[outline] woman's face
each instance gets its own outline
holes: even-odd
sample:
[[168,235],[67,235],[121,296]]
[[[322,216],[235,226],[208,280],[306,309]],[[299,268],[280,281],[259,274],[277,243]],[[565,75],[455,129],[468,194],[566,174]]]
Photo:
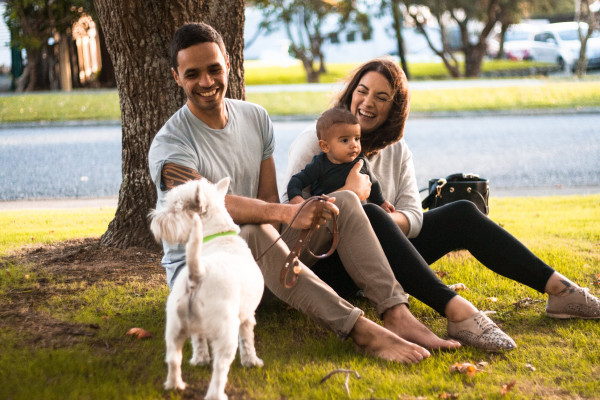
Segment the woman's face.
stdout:
[[361,79],[353,92],[350,111],[357,117],[363,134],[372,132],[381,126],[387,119],[393,103],[393,91],[387,79],[381,74],[377,72],[371,71],[365,74]]

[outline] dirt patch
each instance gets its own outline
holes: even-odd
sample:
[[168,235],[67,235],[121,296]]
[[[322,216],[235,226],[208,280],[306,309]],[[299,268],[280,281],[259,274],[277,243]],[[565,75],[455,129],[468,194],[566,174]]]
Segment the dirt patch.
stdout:
[[[0,258],[0,265],[5,274],[9,274],[7,267],[11,265],[25,265],[37,277],[34,281],[6,290],[6,301],[0,301],[0,328],[10,328],[20,334],[20,344],[25,346],[48,347],[67,347],[80,341],[82,337],[94,336],[99,326],[71,323],[59,320],[39,310],[39,305],[45,304],[50,298],[107,281],[115,284],[136,281],[143,281],[145,285],[152,286],[165,285],[164,269],[160,265],[161,253],[141,248],[118,249],[101,246],[98,239],[82,239],[24,248],[6,257]],[[56,281],[61,283],[58,288]]]

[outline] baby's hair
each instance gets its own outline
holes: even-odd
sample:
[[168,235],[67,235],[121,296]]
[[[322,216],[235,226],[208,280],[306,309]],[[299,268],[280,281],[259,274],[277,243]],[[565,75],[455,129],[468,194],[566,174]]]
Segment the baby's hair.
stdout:
[[321,114],[316,124],[317,136],[319,140],[327,140],[326,136],[326,132],[333,126],[337,124],[343,124],[356,125],[359,123],[357,117],[348,110],[344,108],[335,107],[327,110]]

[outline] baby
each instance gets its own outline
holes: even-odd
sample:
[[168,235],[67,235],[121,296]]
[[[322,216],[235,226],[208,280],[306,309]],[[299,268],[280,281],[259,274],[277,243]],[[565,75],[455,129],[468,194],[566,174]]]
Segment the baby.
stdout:
[[369,169],[367,159],[361,152],[361,130],[357,119],[350,111],[340,108],[333,108],[324,112],[317,121],[317,136],[319,140],[319,146],[322,152],[314,157],[312,161],[301,171],[294,175],[288,184],[287,193],[291,203],[296,203],[303,200],[302,195],[302,189],[310,185],[311,189],[311,195],[329,194],[344,186],[348,175],[352,168],[359,160],[363,160],[363,165],[360,172],[368,175],[372,184],[368,201],[379,205],[388,212],[394,212],[394,206],[383,198],[381,187]]

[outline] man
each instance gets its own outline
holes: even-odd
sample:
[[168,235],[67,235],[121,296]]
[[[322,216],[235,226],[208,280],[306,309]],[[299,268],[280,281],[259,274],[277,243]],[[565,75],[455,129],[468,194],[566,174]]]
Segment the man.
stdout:
[[[171,117],[155,137],[149,152],[150,173],[158,191],[157,209],[161,207],[166,192],[171,188],[188,180],[204,178],[214,182],[228,175],[231,179],[230,193],[226,198],[226,206],[234,221],[241,226],[241,234],[247,241],[256,258],[279,237],[278,226],[290,223],[294,215],[301,210],[292,227],[298,229],[308,229],[318,211],[313,203],[303,208],[298,204],[279,204],[273,155],[274,141],[272,124],[265,110],[254,104],[225,98],[230,65],[222,38],[213,28],[205,24],[189,24],[178,29],[171,44],[172,74],[177,83],[186,93],[187,103]],[[288,290],[279,281],[279,272],[289,251],[287,243],[294,243],[298,231],[293,231],[266,253],[259,262],[267,288],[278,297],[336,333],[341,338],[351,337],[359,348],[372,355],[388,360],[406,363],[417,363],[431,354],[415,342],[430,348],[458,347],[458,343],[440,339],[414,318],[407,308],[407,296],[395,279],[382,250],[356,195],[352,192],[342,191],[326,203],[319,222],[329,228],[331,216],[339,214],[340,239],[337,249],[346,269],[383,317],[385,328],[364,317],[362,311],[340,297],[305,266],[295,285]],[[162,262],[167,271],[167,278],[170,286],[185,263],[184,247],[164,245],[165,254]],[[320,229],[310,244],[316,248],[327,248],[332,238],[329,229]],[[359,183],[367,196],[369,183],[365,175],[359,174],[360,162],[348,178]],[[311,264],[316,261],[304,256],[301,261]]]

